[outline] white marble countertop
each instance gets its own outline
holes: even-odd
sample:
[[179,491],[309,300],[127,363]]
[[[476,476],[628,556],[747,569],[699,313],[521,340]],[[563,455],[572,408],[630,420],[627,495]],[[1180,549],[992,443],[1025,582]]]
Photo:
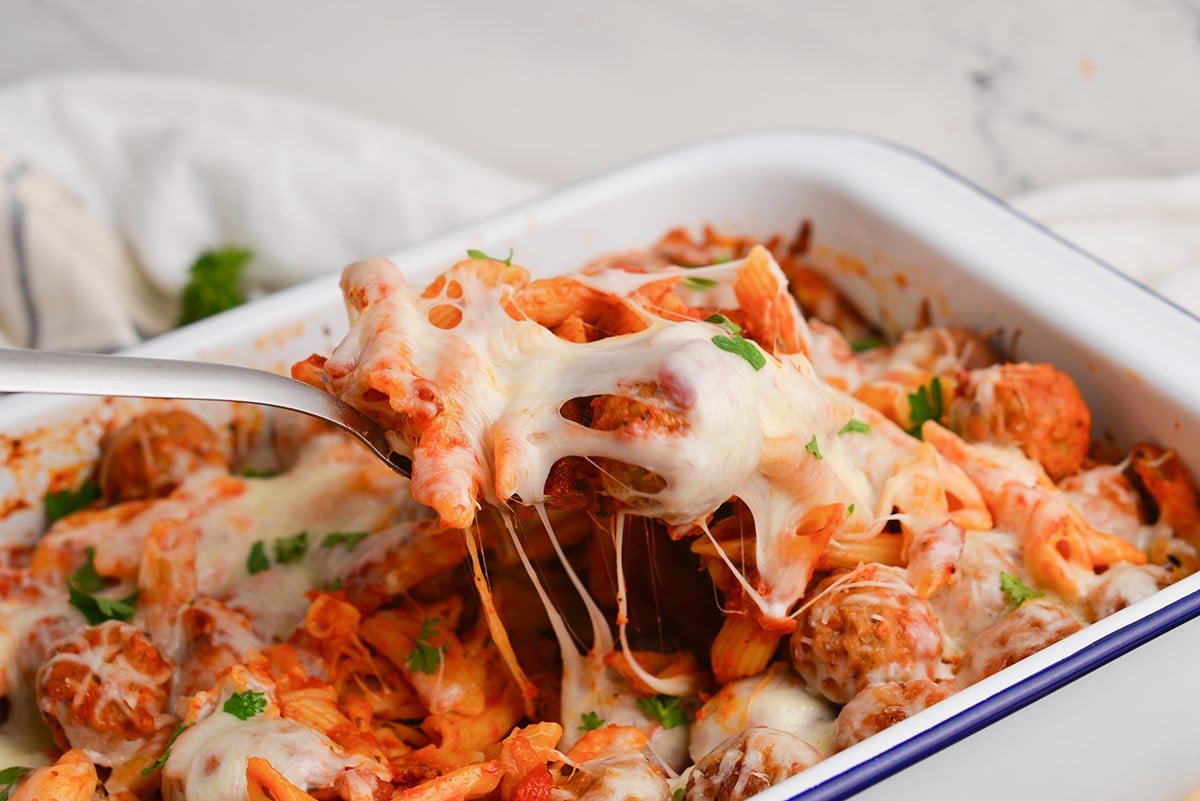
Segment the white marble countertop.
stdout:
[[357,0],[349,3],[296,3],[292,0],[211,0],[148,4],[139,0],[8,0],[0,6],[0,83],[60,69],[107,68],[179,73],[256,86],[297,95],[420,131],[493,165],[554,185],[673,144],[733,131],[796,126],[852,130],[874,134],[917,148],[994,192],[1006,195],[1068,179],[1161,175],[1200,168],[1195,130],[1200,121],[1200,4],[1193,0],[1013,0],[1003,3],[945,1],[820,3],[777,0],[614,0],[610,3]]

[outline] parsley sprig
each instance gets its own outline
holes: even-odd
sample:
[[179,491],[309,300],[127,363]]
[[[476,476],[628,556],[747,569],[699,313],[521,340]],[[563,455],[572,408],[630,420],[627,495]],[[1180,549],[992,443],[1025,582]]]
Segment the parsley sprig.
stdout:
[[853,418],[841,427],[837,433],[841,435],[849,433],[867,433],[871,430],[869,424],[861,420]]
[[108,586],[107,582],[96,570],[94,564],[95,548],[88,545],[85,549],[86,560],[71,576],[67,582],[69,603],[81,612],[90,625],[97,625],[111,619],[129,621],[135,613],[138,595],[136,590],[126,597],[119,599],[106,598],[97,594]]
[[273,545],[276,562],[280,564],[289,564],[302,558],[307,553],[308,545],[308,535],[306,531],[302,531],[291,537],[275,538]]
[[101,496],[99,486],[95,481],[87,480],[77,490],[67,489],[45,493],[44,500],[47,523],[52,523],[65,516],[88,507]]
[[507,266],[511,266],[514,253],[510,247],[508,255],[505,259],[499,259],[491,256],[477,249],[468,249],[467,254],[470,259],[488,260],[504,264]]
[[[276,564],[288,564],[298,561],[306,555],[309,545],[307,531],[302,531],[292,536],[276,538],[271,542]],[[246,561],[247,572],[252,575],[265,571],[271,567],[271,561],[267,554],[265,540],[257,540],[252,545]]]
[[666,695],[657,695],[655,696],[638,698],[636,702],[638,709],[647,715],[659,721],[664,729],[670,729],[687,723],[689,719],[682,707],[680,698]]
[[437,634],[440,618],[427,616],[423,619],[421,631],[415,641],[415,646],[407,658],[407,665],[411,671],[427,674],[432,674],[436,672],[441,664],[447,645],[436,646],[430,645],[429,640]]
[[689,276],[683,279],[682,283],[686,288],[696,291],[702,291],[716,287],[720,284],[715,280],[699,276]]
[[34,769],[27,767],[13,766],[4,769],[0,771],[0,801],[8,801],[10,793],[18,782]]
[[349,550],[353,550],[359,542],[369,536],[369,532],[362,531],[348,532],[337,531],[326,534],[321,541],[320,545],[324,548],[333,548],[343,544]]
[[222,706],[223,711],[243,721],[247,720],[263,712],[266,707],[266,697],[263,692],[253,691],[232,693]]
[[1045,596],[1042,592],[1032,589],[1017,576],[1001,571],[1000,576],[1000,589],[1014,607],[1020,607],[1023,603]]
[[823,455],[820,449],[818,439],[816,434],[813,435],[805,447],[806,451],[817,459],[819,460],[823,459]]
[[239,247],[224,247],[203,252],[189,268],[189,280],[182,293],[179,325],[185,325],[241,305],[246,299],[242,286],[242,275],[246,266],[254,256],[253,251]]
[[577,728],[582,731],[590,731],[595,730],[601,727],[606,723],[605,719],[601,718],[596,711],[588,711],[581,714],[581,724]]
[[908,394],[910,426],[907,433],[921,440],[921,425],[928,420],[939,421],[944,413],[944,401],[940,377],[934,376],[929,385],[921,385],[916,392]]

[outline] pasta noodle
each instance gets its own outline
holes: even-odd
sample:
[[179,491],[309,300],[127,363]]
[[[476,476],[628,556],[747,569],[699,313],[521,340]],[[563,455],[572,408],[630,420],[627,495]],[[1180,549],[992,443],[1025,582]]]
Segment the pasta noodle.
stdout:
[[522,267],[474,253],[422,287],[381,258],[349,266],[342,277],[351,331],[333,352],[295,364],[292,375],[339,396],[385,425],[392,447],[413,460],[409,483],[337,433],[279,415],[246,423],[278,429],[275,448],[249,429],[227,439],[181,406],[158,406],[105,436],[96,470],[97,494],[8,556],[0,578],[0,682],[9,708],[0,743],[38,735],[44,745],[17,763],[11,798],[371,799],[532,801],[635,798],[740,801],[1184,576],[1200,566],[1200,516],[1194,482],[1167,444],[1142,443],[1111,459],[1089,450],[1091,414],[1071,379],[1051,366],[1007,362],[984,333],[929,325],[864,350],[851,346],[878,333],[805,257],[808,226],[794,239],[753,240],[706,228],[698,238],[678,229],[649,249],[603,257],[572,274],[534,281]]

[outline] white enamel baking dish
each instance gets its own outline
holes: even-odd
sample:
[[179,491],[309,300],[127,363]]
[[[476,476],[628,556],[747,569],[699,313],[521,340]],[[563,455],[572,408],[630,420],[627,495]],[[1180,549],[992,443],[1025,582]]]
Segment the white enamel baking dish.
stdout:
[[[475,248],[500,254],[512,247],[519,263],[542,275],[575,268],[596,254],[650,244],[669,227],[710,223],[729,231],[756,233],[792,232],[803,217],[813,221],[813,252],[870,316],[897,330],[914,323],[924,302],[932,320],[1002,331],[1022,359],[1052,362],[1074,375],[1094,411],[1094,432],[1125,444],[1143,437],[1176,447],[1194,471],[1200,467],[1200,321],[1056,238],[988,195],[918,155],[876,140],[834,133],[780,132],[740,136],[687,147],[638,162],[389,255],[418,283]],[[1128,608],[767,791],[761,799],[975,799],[1052,798],[1175,801],[1200,784],[1200,746],[1194,745],[1200,710],[1200,576],[1194,576]],[[131,352],[243,363],[280,370],[312,352],[328,352],[346,329],[335,264],[327,276],[149,342]],[[102,419],[128,413],[135,403],[18,397],[0,400],[0,544],[28,537],[39,525],[40,499],[54,470],[69,474],[95,456],[93,444]],[[227,413],[207,406],[210,417]]]

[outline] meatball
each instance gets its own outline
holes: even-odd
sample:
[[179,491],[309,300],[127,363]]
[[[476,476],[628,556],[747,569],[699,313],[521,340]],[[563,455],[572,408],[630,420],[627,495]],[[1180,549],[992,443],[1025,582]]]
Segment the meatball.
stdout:
[[971,685],[1081,629],[1083,625],[1063,606],[1043,600],[1035,600],[1023,604],[996,623],[980,632],[969,644],[959,664],[956,676],[960,688]]
[[791,639],[791,662],[810,687],[835,703],[845,704],[867,685],[878,682],[935,678],[941,669],[942,629],[930,603],[917,597],[901,568],[873,564],[830,577],[819,585],[814,597],[798,620],[798,627]]
[[788,733],[758,725],[726,741],[697,762],[689,776],[684,797],[688,801],[743,801],[809,767],[822,759],[822,754],[805,741]]
[[36,676],[37,704],[59,748],[81,747],[94,763],[111,766],[126,763],[157,735],[174,728],[178,720],[167,710],[171,693],[173,665],[137,627],[115,620],[83,629],[54,643]]
[[835,710],[823,699],[806,688],[803,681],[790,670],[786,664],[781,662],[773,665],[764,673],[727,684],[711,697],[697,713],[692,725],[689,752],[693,762],[697,762],[715,748],[752,727],[762,726],[792,735],[818,748],[821,753],[828,753]]
[[1041,463],[1049,476],[1056,481],[1079,470],[1089,449],[1091,419],[1089,410],[1073,380],[1067,375],[1048,364],[1009,363],[972,371],[962,386],[962,395],[951,403],[949,411],[949,427],[970,441],[979,441],[1018,446],[1027,456]]
[[192,413],[177,409],[152,411],[141,415],[113,433],[106,440],[98,467],[97,480],[104,497],[109,503],[165,496],[187,477],[203,467],[229,468],[214,431]]
[[835,723],[834,736],[834,749],[840,751],[909,717],[943,699],[953,692],[953,687],[946,683],[922,678],[906,682],[884,682],[870,685],[864,689],[842,708]]

